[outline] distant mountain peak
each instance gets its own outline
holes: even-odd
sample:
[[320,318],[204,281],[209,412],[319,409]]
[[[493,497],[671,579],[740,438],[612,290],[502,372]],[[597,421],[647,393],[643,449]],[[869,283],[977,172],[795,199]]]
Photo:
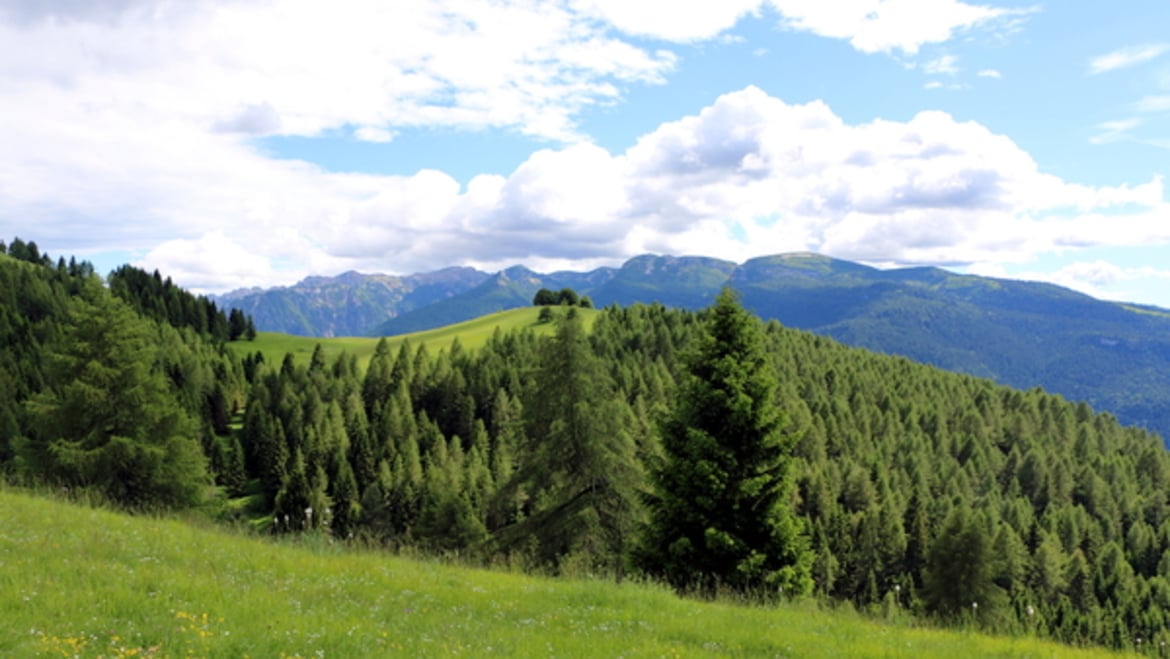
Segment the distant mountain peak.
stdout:
[[515,265],[501,271],[496,275],[503,282],[514,281],[539,282],[542,276],[523,265]]

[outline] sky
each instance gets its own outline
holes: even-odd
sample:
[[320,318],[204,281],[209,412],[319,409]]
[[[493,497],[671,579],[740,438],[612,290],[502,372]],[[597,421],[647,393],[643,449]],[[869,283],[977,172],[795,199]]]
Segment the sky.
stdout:
[[201,294],[291,284],[306,276],[356,271],[405,274],[464,264],[492,271],[520,263],[539,271],[586,270],[644,253],[712,256],[739,262],[759,256],[806,250],[881,267],[933,265],[968,273],[1054,282],[1103,298],[1170,307],[1170,207],[1165,188],[1170,159],[1170,3],[1160,0],[997,2],[950,0],[393,0],[55,0],[0,0],[0,239],[34,240],[42,252],[88,259],[103,273],[127,262],[165,275]]

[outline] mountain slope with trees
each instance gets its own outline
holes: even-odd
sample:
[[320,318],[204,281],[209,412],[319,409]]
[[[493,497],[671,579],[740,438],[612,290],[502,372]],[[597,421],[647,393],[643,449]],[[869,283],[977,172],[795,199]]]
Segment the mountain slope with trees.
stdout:
[[[385,336],[436,328],[495,311],[529,305],[538,290],[570,288],[599,307],[653,302],[693,310],[710,304],[725,284],[740,292],[744,306],[763,318],[835,338],[847,344],[906,357],[946,369],[992,379],[1020,389],[1039,387],[1116,414],[1123,422],[1142,425],[1170,439],[1170,311],[1099,300],[1050,284],[959,275],[936,268],[879,269],[817,255],[797,253],[756,258],[739,265],[702,257],[639,256],[617,269],[604,268],[589,272],[540,274],[519,266],[492,275],[477,273],[483,278],[431,304],[386,312],[397,315],[379,325],[349,326],[355,333]],[[312,323],[298,321],[292,333],[313,333]],[[277,329],[263,324],[268,313],[255,309],[261,330]],[[317,336],[325,336],[336,328],[331,325]],[[288,312],[303,317],[308,311]]]
[[[0,334],[0,468],[7,478],[96,491],[125,506],[192,506],[216,491],[250,505],[228,508],[270,533],[314,533],[545,571],[622,576],[632,569],[655,575],[638,556],[666,551],[691,584],[661,573],[681,590],[731,588],[770,597],[810,589],[815,596],[873,610],[907,610],[944,621],[1118,647],[1170,641],[1170,456],[1154,435],[1037,388],[1022,391],[896,357],[843,346],[832,339],[753,318],[726,292],[714,307],[694,312],[649,304],[596,311],[586,332],[572,306],[558,309],[554,334],[539,336],[527,327],[498,332],[473,351],[455,339],[443,349],[381,342],[363,371],[354,356],[316,350],[306,365],[289,354],[277,363],[256,353],[239,358],[223,344],[144,315],[104,287],[89,267],[52,261],[21,242],[18,257],[0,255]],[[243,411],[237,432],[226,421],[233,409]]]
[[764,318],[778,318],[783,324],[827,335],[851,345],[899,355],[950,370],[986,377],[1023,390],[1039,386],[1074,400],[1084,400],[1096,409],[1109,410],[1127,423],[1143,425],[1170,439],[1170,312],[1103,301],[1050,284],[959,275],[935,268],[880,270],[814,255],[799,254],[750,260],[738,268],[729,283],[741,293],[745,305]]
[[[776,371],[774,407],[787,420],[780,431],[790,447],[792,486],[779,500],[804,530],[813,593],[865,607],[899,607],[1001,630],[1036,630],[1070,642],[1130,646],[1135,638],[1161,639],[1168,620],[1163,598],[1170,596],[1170,457],[1155,436],[1038,389],[1023,392],[894,357],[875,354],[773,323],[759,326],[768,365]],[[345,359],[301,367],[291,362],[261,369],[243,428],[251,472],[262,474],[282,532],[310,527],[393,545],[421,546],[546,570],[621,574],[620,554],[634,549],[634,539],[663,520],[626,496],[595,498],[589,474],[610,473],[604,456],[635,454],[644,476],[638,489],[649,494],[670,462],[668,411],[679,401],[684,366],[700,347],[710,314],[638,305],[599,312],[587,341],[592,357],[582,356],[580,339],[538,338],[526,331],[503,332],[472,353],[455,343],[439,352],[405,346],[378,351],[364,377]],[[599,366],[604,374],[581,379],[595,387],[563,397],[577,386],[574,371],[587,374]],[[343,521],[303,517],[327,502]],[[772,551],[744,564],[750,571]],[[689,566],[694,577],[706,573],[699,563]],[[718,530],[702,534],[718,545]]]
[[75,488],[92,489],[114,502],[133,507],[185,507],[205,501],[212,483],[243,482],[243,451],[230,429],[231,414],[248,398],[241,363],[224,346],[232,321],[207,300],[168,286],[138,288],[123,285],[131,270],[120,269],[107,289],[89,264],[59,259],[56,265],[33,244],[17,240],[0,251],[0,438],[0,471]]

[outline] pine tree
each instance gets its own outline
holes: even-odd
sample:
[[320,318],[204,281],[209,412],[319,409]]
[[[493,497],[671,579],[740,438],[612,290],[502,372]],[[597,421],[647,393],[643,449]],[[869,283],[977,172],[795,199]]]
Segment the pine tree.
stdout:
[[783,431],[786,419],[776,404],[777,376],[765,353],[759,322],[743,309],[730,289],[724,289],[706,316],[706,332],[683,377],[671,413],[661,426],[664,460],[652,473],[654,492],[648,499],[652,519],[645,528],[635,559],[642,569],[680,589],[695,588],[706,595],[723,586],[739,591],[801,593],[811,590],[812,553],[801,524],[788,504],[791,488],[788,467],[795,438]]

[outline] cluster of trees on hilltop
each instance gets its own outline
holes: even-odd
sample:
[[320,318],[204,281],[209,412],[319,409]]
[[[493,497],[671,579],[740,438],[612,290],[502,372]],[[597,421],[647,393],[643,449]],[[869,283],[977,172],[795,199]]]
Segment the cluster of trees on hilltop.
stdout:
[[533,306],[578,306],[584,308],[593,308],[593,304],[591,300],[588,296],[580,296],[571,288],[564,288],[558,291],[553,291],[546,288],[542,288],[538,290],[533,299]]
[[[554,336],[541,338],[526,329],[497,333],[481,348],[469,352],[456,341],[443,351],[381,342],[364,373],[353,356],[267,363],[257,353],[241,361],[191,327],[177,328],[142,315],[99,283],[37,255],[36,265],[0,256],[0,469],[70,485],[96,487],[133,505],[160,499],[181,506],[213,478],[230,494],[260,491],[274,532],[322,532],[394,546],[412,546],[551,571],[644,572],[687,590],[785,588],[876,610],[901,608],[1002,631],[1032,631],[1074,643],[1159,647],[1170,620],[1170,458],[1156,436],[1037,389],[1024,392],[866,351],[748,317],[730,298],[700,313],[640,305],[603,310],[587,333],[571,308],[560,316]],[[234,434],[223,417],[241,408],[242,428]]]
[[142,315],[164,322],[176,327],[190,327],[202,336],[214,341],[255,340],[256,328],[252,318],[239,309],[233,307],[227,315],[217,307],[216,303],[203,296],[195,296],[173,283],[170,277],[163,278],[157,269],[152,274],[130,265],[124,265],[109,273],[108,283],[113,293],[127,302]]

